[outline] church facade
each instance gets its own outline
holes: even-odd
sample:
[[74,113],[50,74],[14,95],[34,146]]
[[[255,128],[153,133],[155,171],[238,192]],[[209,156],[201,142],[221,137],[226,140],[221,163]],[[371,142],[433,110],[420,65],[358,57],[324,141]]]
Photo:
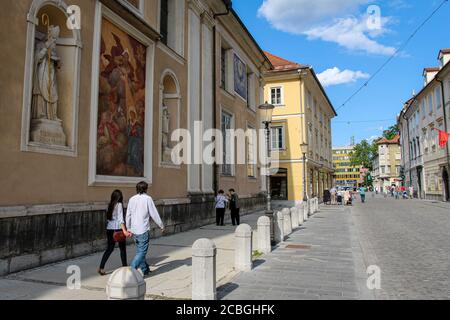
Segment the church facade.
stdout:
[[[4,47],[2,58],[0,140],[2,178],[0,197],[0,274],[6,274],[102,250],[104,245],[105,207],[113,190],[120,189],[127,200],[134,194],[136,182],[145,181],[150,184],[149,193],[154,199],[170,234],[207,224],[214,220],[214,194],[220,189],[234,188],[240,194],[243,213],[264,208],[265,179],[261,175],[260,165],[252,163],[234,164],[236,155],[227,144],[214,158],[228,161],[208,163],[195,160],[207,145],[215,142],[215,138],[203,135],[210,129],[216,128],[225,133],[229,129],[258,129],[262,126],[256,107],[263,102],[264,74],[272,65],[232,8],[227,7],[228,1],[212,0],[25,0],[8,2],[8,9],[1,12],[2,36],[9,45]],[[178,162],[172,157],[178,145],[176,139],[178,129],[186,129],[194,142],[181,152],[183,157],[189,154],[192,161]],[[247,139],[246,160],[253,160],[260,141]],[[152,236],[160,236],[155,228]]]

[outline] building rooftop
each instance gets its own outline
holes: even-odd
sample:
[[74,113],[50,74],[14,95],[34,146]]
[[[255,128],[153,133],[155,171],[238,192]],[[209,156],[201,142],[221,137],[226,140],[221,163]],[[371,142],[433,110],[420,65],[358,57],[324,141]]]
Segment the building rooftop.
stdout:
[[387,144],[398,144],[400,140],[400,135],[396,135],[393,139],[389,140],[385,138],[380,139],[377,143],[378,145]]
[[302,64],[301,64],[287,60],[272,54],[266,51],[264,51],[267,57],[274,67],[274,71],[286,71],[302,69],[309,68],[309,66]]

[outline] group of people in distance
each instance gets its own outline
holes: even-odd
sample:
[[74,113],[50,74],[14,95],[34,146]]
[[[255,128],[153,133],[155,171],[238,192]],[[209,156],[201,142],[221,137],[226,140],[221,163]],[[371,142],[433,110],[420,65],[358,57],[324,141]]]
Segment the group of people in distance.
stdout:
[[[126,245],[127,238],[133,238],[136,248],[136,254],[130,266],[139,271],[145,276],[149,275],[150,271],[150,267],[146,261],[146,256],[149,248],[150,232],[150,218],[154,221],[164,234],[165,230],[164,224],[151,197],[147,193],[149,185],[145,182],[139,182],[136,187],[137,194],[130,199],[127,206],[126,215],[124,208],[124,198],[121,190],[116,190],[112,193],[110,202],[106,212],[106,225],[107,247],[102,257],[100,265],[97,271],[102,276],[106,275],[105,266],[117,243],[119,244],[122,267],[128,267]],[[216,221],[218,226],[223,226],[225,211],[228,205],[231,211],[232,225],[240,225],[239,206],[239,198],[234,189],[230,189],[227,195],[221,189],[215,199]]]
[[225,226],[224,221],[225,213],[227,206],[229,207],[231,214],[232,226],[240,225],[240,215],[239,198],[237,194],[234,189],[230,189],[226,196],[224,190],[219,190],[215,200],[216,218],[216,222],[217,226]]
[[348,205],[352,205],[353,201],[354,200],[356,195],[359,194],[362,203],[365,203],[366,197],[366,189],[365,187],[355,188],[352,190],[348,188],[344,190],[340,189],[339,190],[335,187],[334,187],[330,190],[331,196],[331,204],[334,205],[341,204]]

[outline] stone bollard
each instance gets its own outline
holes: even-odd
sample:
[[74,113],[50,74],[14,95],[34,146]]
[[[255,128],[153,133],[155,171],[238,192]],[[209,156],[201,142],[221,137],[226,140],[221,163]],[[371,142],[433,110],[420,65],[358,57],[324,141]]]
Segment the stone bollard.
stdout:
[[320,211],[319,210],[319,200],[317,197],[315,200],[315,206],[316,204],[315,211],[316,212]]
[[109,300],[145,300],[146,288],[146,283],[141,273],[134,268],[126,267],[122,267],[124,268],[117,269],[110,277],[107,283],[106,289],[106,293]]
[[235,269],[238,271],[251,271],[252,267],[252,230],[250,226],[246,224],[242,224],[238,226],[235,232]]
[[284,229],[284,214],[278,211],[275,215],[274,232],[275,242],[278,243],[283,242],[285,238]]
[[309,205],[309,201],[306,201],[304,204],[304,222],[308,221],[309,217],[310,210]]
[[257,247],[260,252],[266,254],[270,253],[272,249],[271,246],[271,241],[270,226],[271,222],[269,217],[265,216],[262,216],[258,219],[257,224],[257,243],[258,243]]
[[290,210],[291,209],[285,208],[282,211],[282,212],[284,216],[284,235],[285,237],[289,236],[292,232],[291,212]]
[[298,209],[297,207],[290,208],[291,214],[292,229],[294,229],[298,228],[299,224],[299,220]]
[[214,242],[208,239],[199,239],[192,245],[192,300],[217,300],[216,281],[216,258],[217,250]]
[[312,216],[314,213],[314,199],[309,199],[308,202],[309,212],[309,216]]
[[304,221],[304,204],[300,204],[297,208],[298,218],[299,226],[303,225]]

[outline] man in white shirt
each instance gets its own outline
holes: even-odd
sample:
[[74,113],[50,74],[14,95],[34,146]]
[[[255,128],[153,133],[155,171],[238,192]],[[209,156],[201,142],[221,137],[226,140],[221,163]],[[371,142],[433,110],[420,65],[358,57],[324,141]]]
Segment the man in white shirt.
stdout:
[[138,194],[132,197],[129,201],[127,209],[126,222],[129,235],[134,236],[136,247],[136,255],[131,264],[131,268],[140,269],[144,275],[148,275],[150,272],[150,268],[146,261],[146,257],[149,246],[150,216],[161,229],[164,233],[165,228],[152,199],[147,193],[148,188],[148,184],[144,182],[140,182],[136,188]]

